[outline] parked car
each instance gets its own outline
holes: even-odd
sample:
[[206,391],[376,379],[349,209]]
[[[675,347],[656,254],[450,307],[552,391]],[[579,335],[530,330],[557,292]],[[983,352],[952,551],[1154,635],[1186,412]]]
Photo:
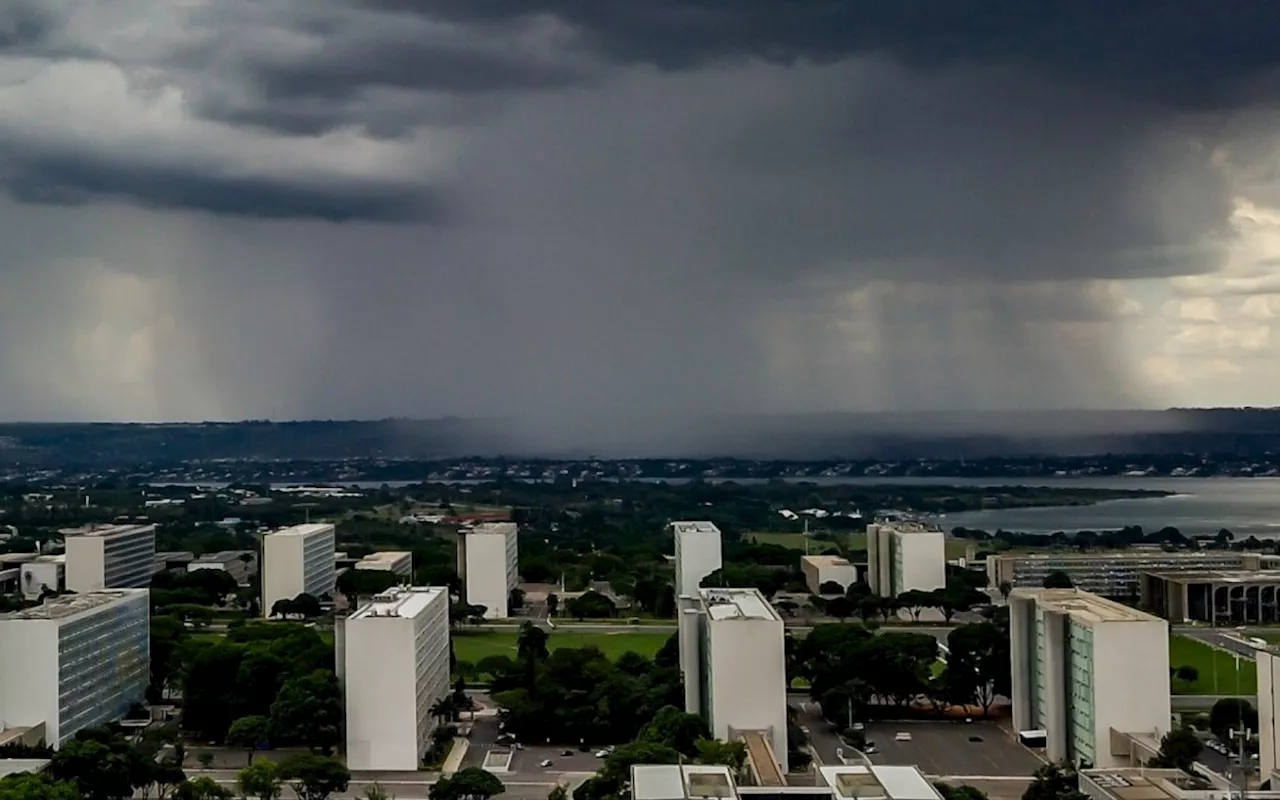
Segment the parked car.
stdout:
[[895,734],[895,741],[903,742],[912,740],[912,735],[908,732],[900,731]]
[[547,768],[552,766],[553,764],[552,760],[546,759],[539,763],[542,768]]

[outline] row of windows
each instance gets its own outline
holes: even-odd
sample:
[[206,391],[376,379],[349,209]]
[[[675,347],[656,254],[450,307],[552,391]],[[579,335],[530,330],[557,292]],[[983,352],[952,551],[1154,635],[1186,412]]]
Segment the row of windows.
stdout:
[[155,537],[153,529],[148,528],[132,534],[105,539],[103,544],[104,578],[104,586],[108,588],[139,588],[148,586],[153,573],[155,554]]
[[132,704],[143,699],[149,676],[149,617],[146,597],[110,607],[102,612],[63,625],[59,630],[59,740],[64,741],[80,729],[122,717]]

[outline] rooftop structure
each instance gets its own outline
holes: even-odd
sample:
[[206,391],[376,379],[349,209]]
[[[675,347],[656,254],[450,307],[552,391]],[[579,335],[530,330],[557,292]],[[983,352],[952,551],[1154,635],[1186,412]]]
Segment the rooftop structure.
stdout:
[[744,619],[769,620],[782,621],[777,612],[757,589],[741,589],[725,588],[701,590],[701,596],[708,616],[713,620]]
[[64,620],[79,614],[84,614],[140,593],[146,594],[146,590],[105,590],[89,594],[70,594],[47,598],[41,605],[17,611],[0,613],[0,621],[11,620]]
[[636,800],[701,800],[705,798],[733,798],[737,796],[736,786],[730,769],[726,766],[708,765],[642,765],[638,764],[631,767],[632,797]]
[[1061,571],[1067,574],[1075,587],[1107,597],[1138,597],[1140,593],[1140,575],[1145,572],[1171,572],[1217,570],[1255,570],[1261,567],[1260,554],[1225,551],[1172,551],[1132,548],[1124,550],[1108,551],[1014,554],[990,555],[986,562],[989,585],[995,588],[1006,582],[1013,587],[1040,587],[1051,572]]
[[1043,610],[1067,615],[1076,620],[1089,623],[1112,621],[1132,621],[1145,622],[1159,620],[1151,614],[1085,591],[1073,589],[1025,589],[1015,590],[1011,596],[1033,600]]
[[376,595],[368,602],[348,617],[348,622],[369,617],[393,617],[408,618],[415,617],[432,602],[446,595],[446,589],[441,587],[398,587]]
[[941,795],[928,779],[915,766],[872,766],[851,765],[847,766],[822,766],[818,768],[819,783],[830,787],[837,800],[941,800]]
[[[1083,769],[1078,772],[1078,789],[1093,800],[1227,800],[1240,794],[1224,781],[1214,781],[1200,775],[1191,775],[1177,769],[1120,768],[1116,769]],[[1275,796],[1276,792],[1265,792],[1261,795]],[[1251,790],[1249,796],[1256,796]]]

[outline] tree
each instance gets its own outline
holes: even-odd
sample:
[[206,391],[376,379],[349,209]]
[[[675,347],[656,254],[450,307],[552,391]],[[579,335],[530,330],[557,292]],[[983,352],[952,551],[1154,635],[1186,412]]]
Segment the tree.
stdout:
[[293,600],[288,598],[281,598],[272,605],[270,616],[274,618],[278,617],[286,619],[295,613]]
[[1047,574],[1043,581],[1043,588],[1055,588],[1070,589],[1075,587],[1069,575],[1064,570],[1054,570]]
[[342,721],[341,697],[336,675],[329,670],[316,670],[306,675],[293,678],[285,683],[271,707],[270,724],[271,741],[276,744],[301,743],[316,751],[329,754],[339,740]]
[[988,795],[974,787],[966,785],[955,786],[942,782],[933,784],[944,800],[989,800]]
[[279,766],[269,761],[257,761],[239,772],[236,780],[237,786],[242,794],[247,798],[255,798],[255,800],[278,800],[282,792],[282,782]]
[[819,585],[819,594],[826,595],[834,595],[838,594],[843,595],[845,592],[844,588],[836,581],[825,581]]
[[996,695],[1009,695],[1011,678],[1009,645],[1007,635],[991,622],[983,622],[956,627],[948,636],[948,651],[947,666],[943,674],[945,693],[950,702],[961,704],[974,703],[982,707],[984,715],[989,712]]
[[279,766],[279,774],[293,789],[299,800],[325,800],[332,795],[346,791],[350,781],[350,772],[344,764],[332,758],[310,754],[296,754],[285,759]]
[[1249,701],[1237,698],[1224,698],[1215,702],[1210,712],[1209,719],[1209,728],[1219,739],[1226,740],[1230,738],[1230,731],[1239,729],[1242,725],[1246,729],[1255,733],[1258,729],[1258,715],[1256,710]]
[[826,613],[829,615],[838,619],[842,622],[854,613],[855,609],[854,602],[844,595],[838,595],[829,599],[826,603]]
[[700,715],[687,713],[674,706],[665,706],[641,729],[637,741],[666,745],[691,758],[699,753],[698,742],[711,736],[706,723]]
[[270,720],[266,716],[252,715],[239,718],[233,722],[227,734],[226,741],[227,745],[245,748],[247,752],[247,765],[252,763],[254,753],[260,745],[269,741],[270,735]]
[[1190,772],[1193,764],[1203,748],[1201,740],[1191,728],[1183,726],[1169,731],[1162,737],[1158,755],[1147,765],[1155,767],[1175,768]]
[[74,782],[53,780],[44,775],[22,772],[0,778],[0,798],[7,800],[81,800],[81,795]]
[[1174,671],[1174,677],[1188,684],[1195,683],[1199,677],[1199,672],[1194,666],[1186,665],[1178,666]]
[[1022,796],[1022,800],[1088,800],[1087,796],[1078,790],[1078,779],[1075,768],[1068,762],[1045,764],[1036,770],[1031,783]]
[[396,800],[395,796],[391,794],[379,783],[376,781],[366,787],[363,793],[365,800]]
[[523,608],[525,599],[525,592],[521,589],[517,587],[513,587],[509,593],[508,601],[509,609],[513,611]]
[[234,793],[229,789],[220,785],[209,777],[202,777],[180,783],[174,790],[172,794],[172,800],[232,800]]
[[54,780],[74,783],[85,800],[110,800],[123,797],[132,797],[135,790],[152,783],[152,765],[119,734],[100,728],[90,728],[80,732],[55,753],[47,769]]
[[505,791],[505,786],[495,775],[478,767],[468,767],[449,777],[441,777],[429,790],[429,800],[486,800]]
[[911,613],[913,620],[918,622],[920,615],[925,608],[935,605],[936,599],[932,593],[919,590],[910,590],[899,594],[896,598],[900,607],[905,608]]
[[186,782],[186,774],[178,763],[170,761],[162,761],[153,765],[150,770],[150,783],[156,787],[158,800],[164,800],[178,786]]
[[1008,581],[1002,581],[998,588],[1003,600],[1004,599],[1006,602],[1013,588],[1012,584]]
[[569,795],[565,786],[558,783],[548,794],[547,800],[569,800]]
[[546,602],[549,617],[550,616],[555,616],[559,607],[559,598],[555,593],[547,595]]
[[303,618],[309,618],[320,616],[323,612],[321,601],[313,595],[304,592],[293,599],[292,609],[293,613]]
[[549,636],[547,632],[529,621],[525,621],[521,625],[517,637],[517,652],[518,658],[534,661],[545,661],[549,655],[548,644]]
[[159,615],[151,617],[150,626],[150,682],[148,696],[154,703],[162,700],[175,671],[177,651],[190,639],[190,634],[180,619],[170,616]]
[[600,593],[593,590],[590,590],[566,602],[566,608],[570,615],[579,620],[587,618],[606,618],[611,617],[616,613],[616,608],[612,600]]
[[745,767],[747,756],[746,744],[741,740],[729,741],[707,738],[703,738],[696,743],[697,755],[697,762],[701,764],[729,766],[735,774],[741,772]]

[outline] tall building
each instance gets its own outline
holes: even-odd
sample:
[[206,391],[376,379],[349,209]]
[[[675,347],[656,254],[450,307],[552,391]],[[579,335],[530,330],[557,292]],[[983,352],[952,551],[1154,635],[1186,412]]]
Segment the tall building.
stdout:
[[1163,619],[1078,589],[1014,589],[1009,598],[1013,719],[1017,731],[1045,731],[1048,759],[1084,762],[1100,767],[1128,765],[1127,749],[1122,757],[1112,754],[1112,733],[1144,733],[1158,741],[1170,727],[1168,624]]
[[685,678],[686,712],[702,714],[715,738],[730,740],[741,738],[747,741],[749,753],[757,766],[766,760],[758,749],[766,747],[773,762],[784,775],[787,770],[787,724],[786,677],[783,620],[757,589],[700,589],[696,597],[681,596],[681,615],[686,617],[680,628],[680,659]]
[[868,583],[873,592],[879,596],[894,597],[908,591],[931,591],[946,587],[945,534],[938,527],[915,522],[894,522],[869,525],[867,531],[868,559]]
[[89,526],[84,528],[64,530],[66,563],[65,578],[67,590],[82,594],[106,589],[147,587],[154,573],[155,553],[155,524],[136,525]]
[[670,524],[674,540],[676,591],[678,597],[684,595],[692,597],[697,595],[703,578],[722,567],[722,535],[717,526],[708,521],[677,521]]
[[289,527],[268,534],[263,538],[261,571],[262,593],[261,609],[264,617],[269,617],[274,605],[281,600],[291,600],[304,593],[320,598],[325,595],[332,596],[336,586],[335,553],[335,525],[324,523],[313,523]]
[[[1280,723],[1280,653],[1269,647],[1256,649],[1255,656],[1257,670],[1259,743],[1259,760],[1260,774],[1264,779],[1280,770],[1280,738],[1277,734],[1276,726]],[[1241,665],[1237,657],[1236,664],[1237,668]]]
[[1262,557],[1259,553],[1187,551],[1168,552],[1155,548],[1132,548],[1118,551],[1064,552],[990,555],[986,561],[989,587],[995,588],[1007,582],[1014,588],[1042,586],[1044,580],[1051,572],[1060,571],[1068,575],[1074,587],[1107,597],[1118,598],[1139,597],[1142,573],[1166,573],[1186,571],[1223,570],[1259,570],[1262,565]]
[[512,522],[482,523],[467,532],[460,532],[458,543],[459,574],[462,576],[467,604],[485,606],[485,619],[508,618],[510,593],[518,584],[518,526]]
[[450,692],[449,625],[449,598],[447,589],[436,587],[405,587],[379,594],[349,617],[340,629],[343,641],[338,650],[342,657],[346,702],[347,763],[351,770],[416,771],[430,746],[430,738],[435,726],[431,706]]
[[84,728],[122,719],[133,705],[144,700],[150,674],[149,627],[149,592],[145,589],[118,589],[48,598],[42,605],[0,615],[0,720],[9,725],[33,728],[44,725],[44,741],[56,748]]

